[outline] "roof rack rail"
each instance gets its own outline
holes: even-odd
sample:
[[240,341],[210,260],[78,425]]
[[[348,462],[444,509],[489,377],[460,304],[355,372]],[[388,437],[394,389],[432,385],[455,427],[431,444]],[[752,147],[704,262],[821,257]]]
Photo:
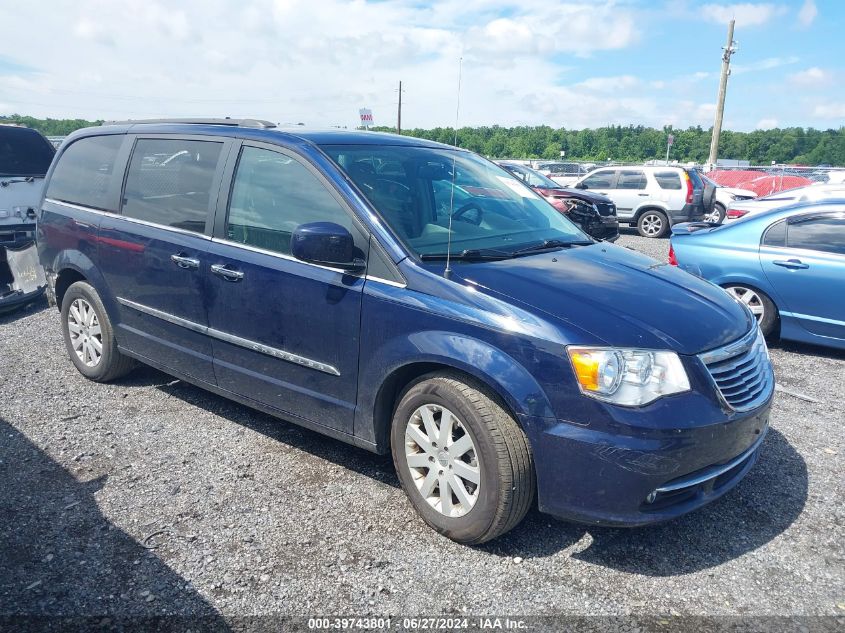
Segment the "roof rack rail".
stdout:
[[277,125],[269,121],[256,119],[236,119],[228,118],[172,118],[111,121],[104,122],[103,125],[124,125],[147,124],[185,124],[208,125],[223,125],[237,127],[260,128],[275,128]]

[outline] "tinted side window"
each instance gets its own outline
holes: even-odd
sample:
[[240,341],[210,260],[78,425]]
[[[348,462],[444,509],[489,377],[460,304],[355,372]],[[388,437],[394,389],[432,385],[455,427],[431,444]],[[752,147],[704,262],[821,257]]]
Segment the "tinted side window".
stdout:
[[594,189],[609,188],[612,186],[613,178],[615,172],[611,170],[612,171],[595,172],[581,182],[589,189]]
[[301,163],[292,157],[274,151],[252,147],[243,147],[234,179],[226,231],[228,239],[284,254],[291,254],[290,242],[293,231],[301,224],[312,222],[332,222],[347,228],[355,238],[355,245],[360,249],[365,247],[359,232],[349,215],[321,181]]
[[11,126],[0,126],[0,176],[35,177],[43,177],[46,173],[52,160],[55,151],[51,144],[39,133],[31,129]]
[[678,173],[673,171],[667,171],[665,172],[655,172],[654,176],[658,184],[661,189],[680,190],[682,187]]
[[645,189],[647,184],[645,174],[643,171],[635,170],[621,170],[616,186],[617,189]]
[[125,137],[121,135],[107,135],[81,138],[70,145],[62,154],[49,182],[46,197],[100,209],[115,211],[109,208],[108,192],[111,184],[116,156]]
[[786,239],[787,225],[786,221],[781,221],[774,224],[768,228],[763,237],[763,244],[769,246],[786,247]]
[[845,255],[845,217],[823,216],[796,220],[789,224],[787,235],[787,243],[789,247],[806,249]]
[[212,190],[215,184],[214,176],[222,147],[221,142],[174,139],[139,139],[133,151],[126,182],[122,212],[125,216],[189,231],[203,232],[208,218]]

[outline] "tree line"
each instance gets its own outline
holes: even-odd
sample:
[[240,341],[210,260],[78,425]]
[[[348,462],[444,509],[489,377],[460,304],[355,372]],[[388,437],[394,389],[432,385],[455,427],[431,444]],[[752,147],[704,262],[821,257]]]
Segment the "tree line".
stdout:
[[[647,160],[665,158],[668,134],[675,136],[669,159],[702,163],[708,160],[711,130],[699,126],[682,129],[658,129],[641,126],[608,126],[592,129],[572,130],[547,126],[500,127],[502,126],[460,127],[457,132],[457,145],[492,158],[545,159],[559,159],[562,150],[567,160],[641,162]],[[845,128],[822,130],[811,128],[790,127],[748,132],[722,131],[719,156],[728,159],[747,160],[756,165],[775,163],[845,166]],[[0,123],[18,123],[37,129],[47,136],[62,136],[82,127],[100,125],[103,121],[88,121],[80,119],[41,119],[28,116],[0,116]],[[403,134],[455,145],[455,129],[446,127],[403,130]],[[375,130],[391,132],[392,128],[380,127]]]

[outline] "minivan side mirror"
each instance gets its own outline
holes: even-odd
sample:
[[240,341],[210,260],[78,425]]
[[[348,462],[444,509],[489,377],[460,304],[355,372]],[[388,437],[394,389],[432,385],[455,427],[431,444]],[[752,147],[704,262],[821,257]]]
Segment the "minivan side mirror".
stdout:
[[355,257],[355,250],[353,237],[347,229],[335,223],[329,222],[313,222],[299,225],[293,232],[291,240],[291,250],[293,257],[306,262],[338,268],[352,272],[362,271],[365,266],[364,260]]

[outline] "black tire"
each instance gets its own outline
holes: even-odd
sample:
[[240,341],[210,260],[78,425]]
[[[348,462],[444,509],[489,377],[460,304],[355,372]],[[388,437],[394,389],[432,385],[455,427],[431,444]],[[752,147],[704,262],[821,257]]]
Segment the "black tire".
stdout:
[[637,230],[641,236],[649,238],[661,238],[665,236],[670,229],[670,223],[668,217],[664,212],[654,209],[647,209],[641,213],[637,220]]
[[766,338],[770,337],[776,332],[779,321],[779,313],[777,307],[768,295],[756,288],[739,284],[727,284],[723,288],[734,296],[735,296],[733,291],[754,293],[758,298],[763,310],[762,317],[757,318],[759,325],[761,331]]
[[[61,311],[62,329],[65,345],[71,360],[79,372],[91,380],[98,382],[107,382],[123,376],[132,370],[137,364],[135,360],[120,353],[108,315],[96,290],[85,281],[79,281],[72,284],[64,294]],[[74,348],[69,322],[69,315],[76,300],[82,300],[92,307],[98,323],[101,349],[100,358],[93,366],[85,363]]]
[[[485,387],[458,375],[444,372],[426,375],[403,391],[394,413],[391,434],[391,446],[394,464],[402,486],[415,509],[432,528],[456,542],[467,544],[479,544],[495,538],[515,527],[524,517],[533,502],[535,491],[535,480],[532,454],[525,434],[514,419]],[[406,455],[406,431],[417,411],[425,406],[446,408],[458,418],[460,428],[472,438],[480,479],[475,490],[476,499],[470,510],[461,516],[447,516],[430,504],[418,488]],[[429,456],[434,468],[440,468],[441,476],[446,466]],[[450,499],[459,500],[458,496],[450,493]],[[421,469],[415,469],[419,478]]]

